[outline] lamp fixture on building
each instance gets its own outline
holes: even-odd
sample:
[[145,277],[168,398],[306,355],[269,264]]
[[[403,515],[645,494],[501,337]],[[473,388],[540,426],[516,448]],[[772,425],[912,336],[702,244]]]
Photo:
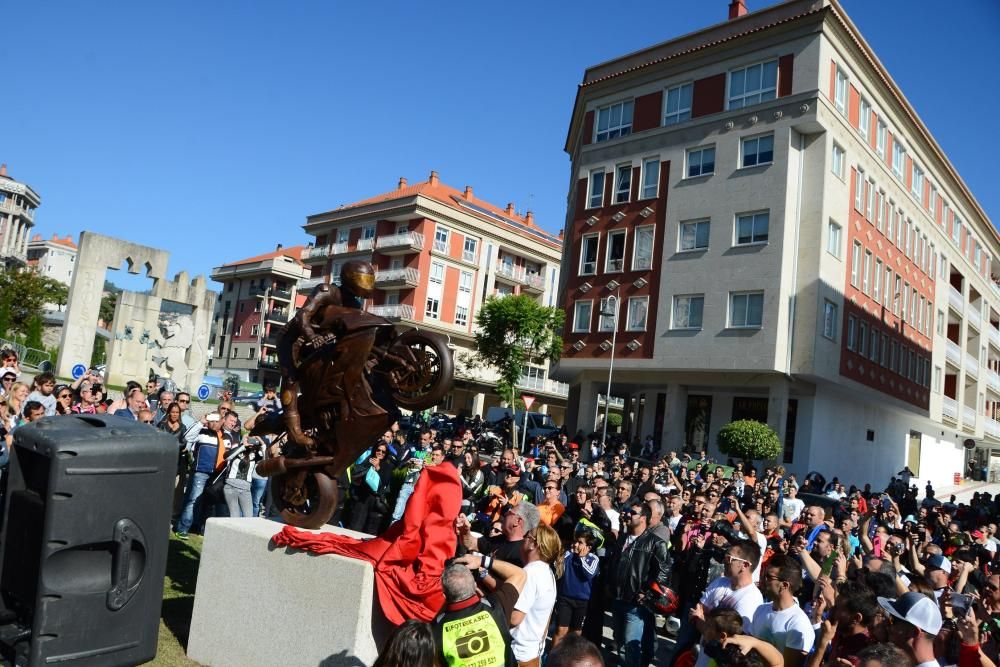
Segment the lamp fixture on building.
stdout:
[[625,345],[633,352],[641,347],[641,343],[638,340],[634,339]]
[[593,215],[592,215],[585,221],[588,226],[592,226],[596,224],[599,220],[597,216]]
[[644,218],[648,218],[655,211],[650,207],[646,205],[638,214]]
[[625,213],[621,211],[617,211],[612,217],[615,222],[619,222],[625,218]]

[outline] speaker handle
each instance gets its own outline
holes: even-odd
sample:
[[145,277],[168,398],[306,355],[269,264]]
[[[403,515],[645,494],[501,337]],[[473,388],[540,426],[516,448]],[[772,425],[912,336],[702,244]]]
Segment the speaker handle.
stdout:
[[138,524],[127,518],[122,518],[116,522],[114,529],[114,536],[115,550],[112,563],[112,586],[107,595],[107,605],[110,610],[116,611],[122,608],[131,598],[139,587],[139,580],[132,588],[128,588],[128,582],[134,541],[145,551],[145,542]]

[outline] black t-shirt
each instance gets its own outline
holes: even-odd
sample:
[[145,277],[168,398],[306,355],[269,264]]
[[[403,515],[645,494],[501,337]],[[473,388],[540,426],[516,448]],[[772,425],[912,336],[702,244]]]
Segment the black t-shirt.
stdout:
[[523,567],[524,564],[521,555],[520,548],[523,540],[509,541],[502,537],[502,536],[494,540],[484,536],[479,538],[477,545],[477,549],[480,553],[493,556],[495,559],[500,560]]

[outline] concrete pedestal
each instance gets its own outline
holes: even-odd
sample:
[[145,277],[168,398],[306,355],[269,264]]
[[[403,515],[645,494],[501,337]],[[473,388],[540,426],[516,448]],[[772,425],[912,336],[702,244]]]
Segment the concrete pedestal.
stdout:
[[[222,519],[208,520],[199,569],[187,654],[192,660],[214,667],[257,665],[289,665],[360,666],[373,664],[378,654],[376,637],[384,637],[386,623],[377,609],[373,570],[371,564],[337,555],[314,555],[271,546],[270,538],[282,528],[282,524],[259,518]],[[319,531],[361,537],[371,536],[327,526]]]

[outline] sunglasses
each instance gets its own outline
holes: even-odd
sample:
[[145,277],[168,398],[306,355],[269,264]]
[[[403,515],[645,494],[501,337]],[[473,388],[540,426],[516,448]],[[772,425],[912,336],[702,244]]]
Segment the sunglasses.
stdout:
[[152,424],[153,422],[153,420],[142,420],[142,423],[148,424]]
[[2,382],[6,383],[10,383],[14,381],[15,378],[11,377],[4,377],[2,380]]
[[70,399],[72,398],[72,394],[61,394],[57,397],[60,399]]
[[556,486],[547,486],[546,485],[545,490],[558,490],[558,487]]
[[177,403],[186,403],[184,404],[190,403],[190,400],[188,399],[178,399]]

